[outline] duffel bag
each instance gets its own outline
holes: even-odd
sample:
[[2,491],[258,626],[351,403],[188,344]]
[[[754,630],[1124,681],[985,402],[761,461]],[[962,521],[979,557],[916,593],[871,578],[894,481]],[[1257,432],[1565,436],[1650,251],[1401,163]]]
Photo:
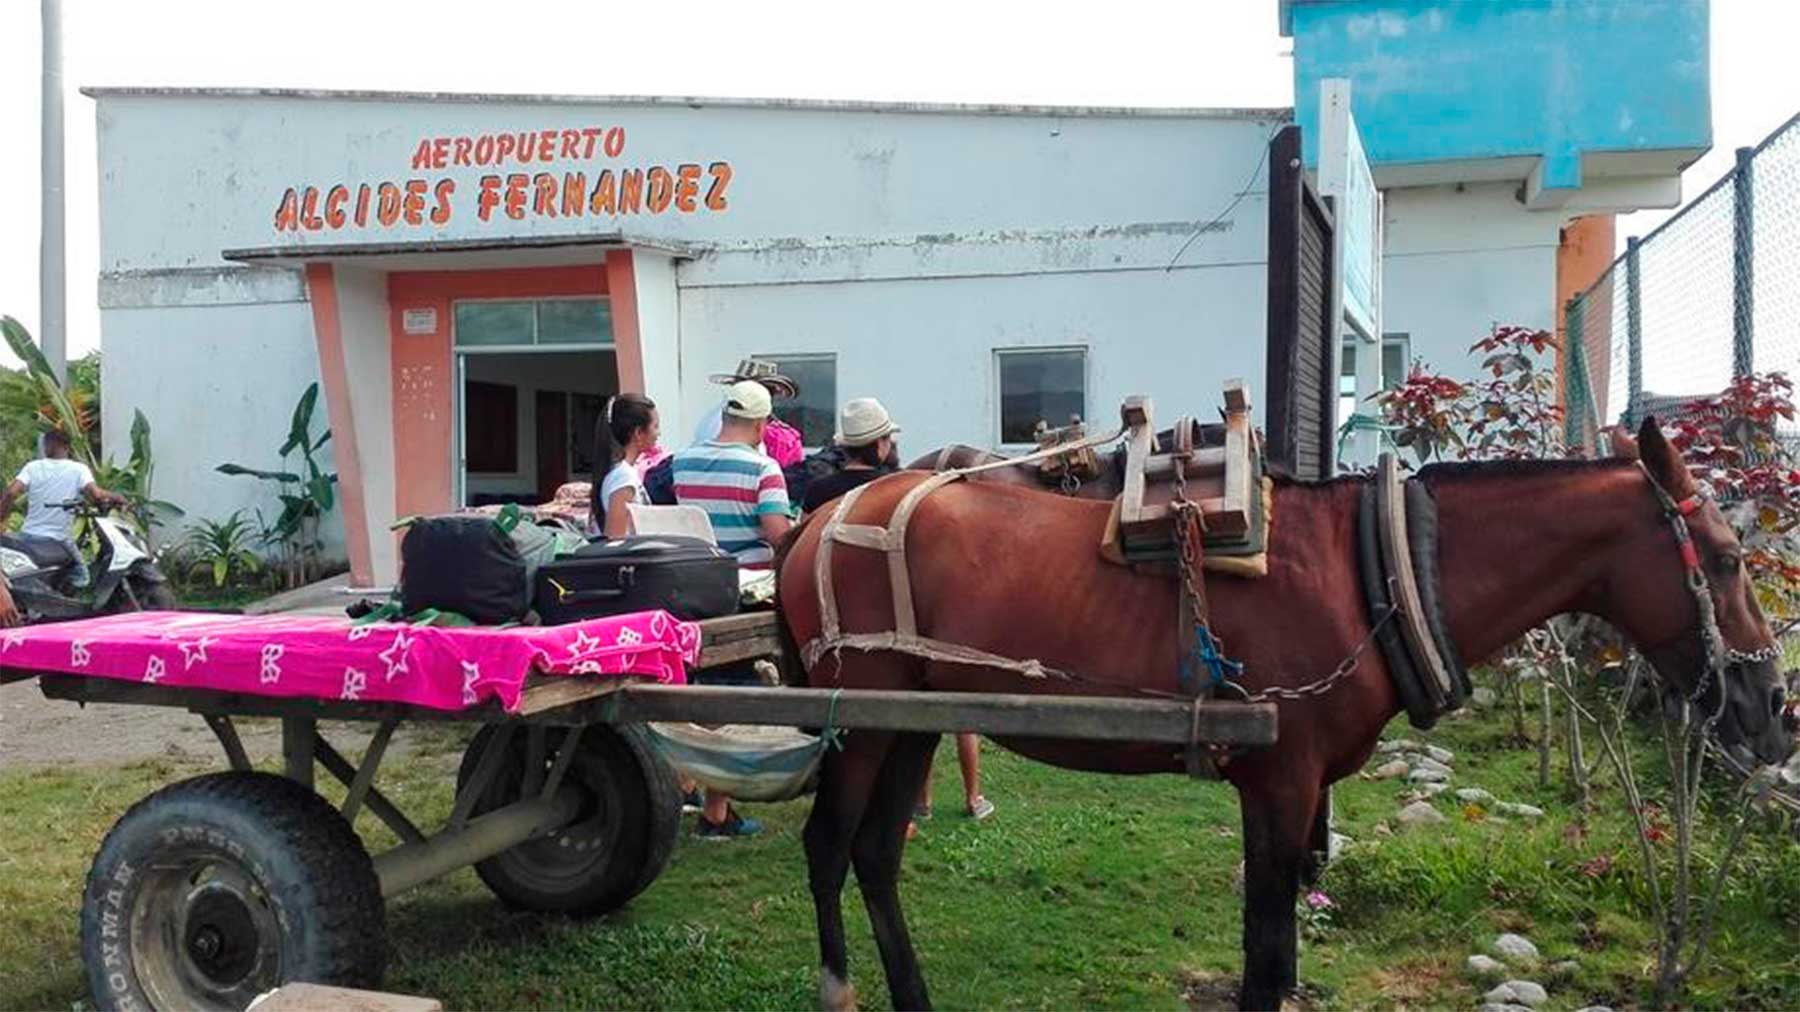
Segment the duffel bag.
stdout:
[[702,539],[672,535],[635,535],[619,539],[594,541],[573,554],[542,565],[536,573],[533,598],[540,620],[546,625],[567,623],[595,617],[662,609],[683,620],[698,620],[736,613],[739,602],[738,568],[735,557]]
[[522,620],[530,608],[530,585],[525,561],[511,534],[488,516],[461,514],[415,518],[408,525],[400,546],[401,572],[397,593],[403,614],[415,614],[429,609],[460,614],[479,624],[498,625]]

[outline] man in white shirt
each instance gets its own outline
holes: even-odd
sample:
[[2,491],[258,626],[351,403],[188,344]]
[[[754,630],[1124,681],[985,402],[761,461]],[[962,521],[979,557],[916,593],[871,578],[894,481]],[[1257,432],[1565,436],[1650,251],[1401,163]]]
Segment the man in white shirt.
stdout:
[[65,547],[74,558],[73,584],[84,587],[88,581],[87,567],[73,538],[73,513],[63,504],[83,496],[95,502],[124,506],[125,498],[98,486],[89,467],[69,458],[70,448],[67,437],[59,431],[51,431],[44,436],[45,457],[28,462],[9,486],[0,492],[0,525],[10,516],[15,502],[23,496],[27,502],[26,519],[19,533],[24,539],[58,543]]

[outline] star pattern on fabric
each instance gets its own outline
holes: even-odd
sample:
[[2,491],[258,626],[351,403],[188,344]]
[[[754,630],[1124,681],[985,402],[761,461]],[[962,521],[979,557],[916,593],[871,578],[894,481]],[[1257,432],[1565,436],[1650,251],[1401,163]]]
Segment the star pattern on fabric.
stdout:
[[356,701],[361,699],[361,695],[367,684],[367,678],[366,673],[353,667],[346,667],[344,673],[341,694],[341,699]]
[[386,665],[385,680],[391,683],[396,676],[408,674],[408,652],[415,641],[402,629],[397,634],[392,644],[385,650],[378,654],[379,659]]
[[177,645],[183,656],[183,671],[189,670],[197,663],[203,663],[208,662],[207,647],[216,642],[215,638],[203,635],[198,640],[179,642]]
[[589,635],[585,629],[578,629],[576,637],[569,649],[569,656],[573,658],[583,657],[594,652],[603,646],[602,642],[597,638]]
[[25,642],[25,635],[22,631],[10,630],[0,637],[0,654],[14,647],[22,646]]

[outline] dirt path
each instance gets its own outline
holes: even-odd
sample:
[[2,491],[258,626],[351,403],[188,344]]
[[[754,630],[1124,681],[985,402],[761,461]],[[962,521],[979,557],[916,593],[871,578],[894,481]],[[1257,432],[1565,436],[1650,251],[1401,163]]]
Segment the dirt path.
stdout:
[[[89,766],[122,765],[153,758],[222,763],[222,751],[200,716],[175,708],[96,704],[84,707],[72,702],[44,698],[34,679],[0,686],[0,771],[74,765]],[[270,721],[241,724],[239,730],[253,759],[280,753],[278,730]]]

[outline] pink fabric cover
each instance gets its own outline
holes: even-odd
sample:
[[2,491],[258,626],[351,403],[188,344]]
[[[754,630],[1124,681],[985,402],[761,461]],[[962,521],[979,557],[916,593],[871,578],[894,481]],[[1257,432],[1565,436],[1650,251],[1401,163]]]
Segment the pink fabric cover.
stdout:
[[765,430],[763,445],[765,453],[775,461],[778,466],[784,469],[800,461],[804,455],[802,437],[798,430],[778,419],[771,418]]
[[685,682],[685,666],[698,660],[701,636],[698,626],[657,610],[558,626],[446,628],[384,623],[355,626],[343,618],[283,615],[258,617],[164,612],[137,613],[0,631],[0,666],[267,696],[401,703],[452,711],[499,699],[507,711],[516,711],[527,674],[616,677],[637,676],[677,684]]

